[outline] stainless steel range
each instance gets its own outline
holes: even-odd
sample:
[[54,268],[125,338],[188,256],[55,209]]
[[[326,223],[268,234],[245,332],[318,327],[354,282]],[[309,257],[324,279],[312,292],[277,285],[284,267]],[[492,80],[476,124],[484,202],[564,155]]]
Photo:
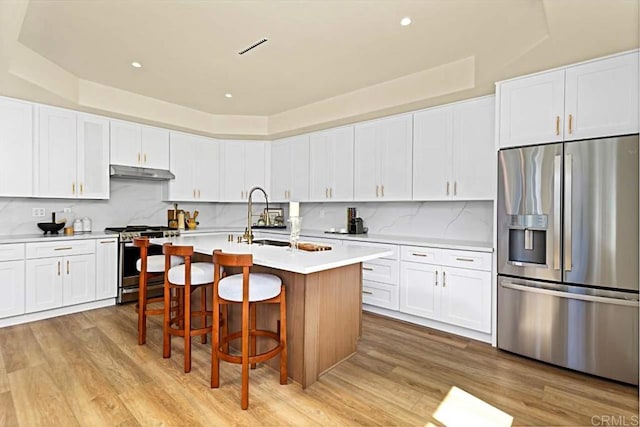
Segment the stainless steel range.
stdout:
[[[137,237],[147,237],[151,238],[172,237],[180,235],[179,230],[163,226],[134,225],[123,227],[108,227],[104,230],[109,233],[117,233],[119,238],[118,257],[118,269],[119,277],[117,303],[121,304],[138,300],[139,273],[136,268],[136,263],[139,257],[139,249],[132,245],[133,239]],[[148,287],[148,296],[161,296],[163,293],[163,279],[160,277],[149,282]],[[149,249],[149,255],[157,255],[162,253],[161,246],[151,246]]]

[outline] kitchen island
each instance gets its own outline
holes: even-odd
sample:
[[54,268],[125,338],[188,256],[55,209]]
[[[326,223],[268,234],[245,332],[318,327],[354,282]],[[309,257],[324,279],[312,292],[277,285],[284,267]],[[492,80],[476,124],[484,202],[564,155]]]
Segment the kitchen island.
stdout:
[[[327,251],[312,252],[298,251],[293,252],[284,247],[227,242],[227,234],[182,236],[168,239],[151,239],[152,244],[162,244],[166,242],[194,247],[194,251],[205,256],[210,256],[215,248],[230,253],[253,254],[253,272],[264,272],[278,275],[285,285],[287,294],[287,315],[288,367],[289,376],[305,388],[317,380],[319,376],[356,352],[357,340],[361,333],[362,277],[361,263],[389,255],[391,251],[374,248],[337,246]],[[279,316],[277,306],[263,304],[258,306],[257,319],[259,328],[275,330]],[[240,309],[230,311],[230,331],[239,329]],[[279,361],[275,358],[266,362],[277,369]],[[258,351],[264,351],[271,343],[259,343]]]

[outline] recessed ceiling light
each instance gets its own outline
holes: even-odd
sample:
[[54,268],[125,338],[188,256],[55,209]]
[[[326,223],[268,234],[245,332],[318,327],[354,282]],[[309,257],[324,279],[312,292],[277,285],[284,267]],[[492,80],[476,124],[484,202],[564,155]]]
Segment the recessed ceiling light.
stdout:
[[131,61],[131,66],[135,68],[141,68],[142,66],[142,64],[136,61],[132,62]]
[[401,25],[403,26],[407,26],[411,24],[411,18],[407,16],[408,17],[403,17],[400,22]]
[[234,96],[230,93],[226,93],[224,96],[227,98],[231,98]]

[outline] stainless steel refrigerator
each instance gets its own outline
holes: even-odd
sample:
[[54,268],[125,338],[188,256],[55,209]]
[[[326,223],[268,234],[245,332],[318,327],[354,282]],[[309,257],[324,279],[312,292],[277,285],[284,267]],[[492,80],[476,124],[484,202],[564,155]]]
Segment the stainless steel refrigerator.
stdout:
[[638,178],[638,135],[624,136],[499,150],[498,174],[497,235],[498,298],[497,343],[499,348],[564,367],[632,384],[638,384]]

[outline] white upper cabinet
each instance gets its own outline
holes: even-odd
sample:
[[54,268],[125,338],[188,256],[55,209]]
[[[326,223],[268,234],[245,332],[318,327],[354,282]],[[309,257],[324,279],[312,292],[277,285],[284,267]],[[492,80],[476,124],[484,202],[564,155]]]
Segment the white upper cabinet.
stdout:
[[377,200],[389,201],[410,200],[412,192],[412,114],[407,114],[372,121],[355,126],[354,197],[357,201]]
[[37,185],[35,195],[39,197],[67,198],[108,199],[109,195],[109,125],[107,120],[100,117],[52,107],[37,106],[38,128],[37,159],[35,171]]
[[315,133],[310,135],[309,161],[309,197],[311,201],[353,201],[354,126],[348,126]]
[[166,188],[165,199],[172,201],[217,201],[221,198],[219,193],[220,183],[220,142],[214,139],[177,132],[170,132],[170,170],[175,174],[175,179],[169,181]]
[[560,70],[541,74],[530,77],[509,81],[499,85],[500,145],[502,147],[561,141],[564,116],[564,71]]
[[0,196],[7,197],[29,197],[34,195],[33,166],[34,159],[33,154],[34,143],[33,124],[34,108],[33,104],[6,98],[0,98],[0,149],[2,153],[0,157]]
[[275,202],[296,201],[307,201],[309,198],[309,135],[301,135],[274,141],[271,144],[271,194],[269,194],[270,199]]
[[638,52],[635,51],[560,69],[497,83],[499,128],[499,147],[506,147],[610,136],[638,132]]
[[77,151],[77,197],[92,199],[108,199],[110,194],[109,159],[109,122],[106,118],[85,114],[78,114],[77,121],[77,134],[78,138]]
[[222,147],[223,152],[222,157],[223,161],[221,166],[223,184],[222,191],[222,199],[225,201],[246,201],[249,192],[252,187],[259,186],[264,188],[265,184],[265,143],[258,141],[230,141],[223,142]]
[[492,199],[494,192],[495,171],[494,114],[495,108],[494,97],[490,96],[426,110],[414,114],[413,177],[413,200],[456,200]]
[[566,119],[564,136],[566,140],[572,140],[633,133],[638,132],[638,81],[640,77],[638,65],[639,60],[638,52],[600,60],[567,68],[565,79],[565,113]]
[[135,123],[113,120],[111,122],[111,164],[139,167],[144,167],[160,169],[169,169],[169,131],[165,129],[146,126]]
[[496,173],[497,167],[495,145],[495,96],[490,96],[456,104],[453,109],[453,153],[452,157],[453,167],[453,199],[466,200],[480,199],[485,200],[491,200],[495,197]]
[[36,195],[40,197],[65,198],[75,198],[79,192],[79,187],[76,180],[77,116],[75,112],[68,110],[43,106],[37,106],[39,135],[38,142],[38,159],[36,173],[38,177]]

